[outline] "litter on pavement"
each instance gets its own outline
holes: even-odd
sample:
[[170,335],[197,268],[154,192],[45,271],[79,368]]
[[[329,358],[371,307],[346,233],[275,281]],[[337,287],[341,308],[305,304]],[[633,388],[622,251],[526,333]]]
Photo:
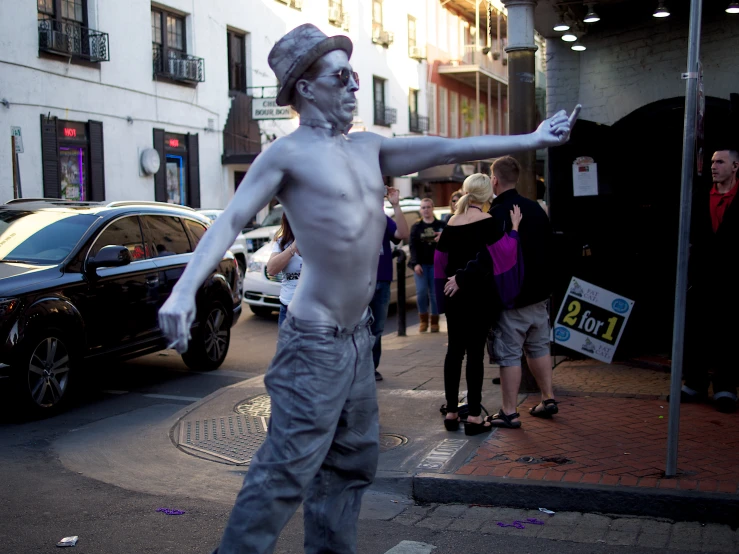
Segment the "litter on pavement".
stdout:
[[497,525],[501,527],[514,527],[518,529],[525,529],[525,524],[538,525],[544,525],[544,522],[535,518],[528,518],[524,521],[518,520],[514,521],[510,524],[502,522],[498,522]]
[[56,545],[56,546],[61,547],[71,547],[75,546],[78,540],[78,536],[72,536],[68,537],[65,537],[59,541]]
[[181,515],[187,513],[184,511],[175,509],[163,508],[159,508],[155,511],[164,513],[167,515]]
[[556,512],[543,508],[542,509],[540,506],[539,511],[545,513],[549,515],[554,515]]

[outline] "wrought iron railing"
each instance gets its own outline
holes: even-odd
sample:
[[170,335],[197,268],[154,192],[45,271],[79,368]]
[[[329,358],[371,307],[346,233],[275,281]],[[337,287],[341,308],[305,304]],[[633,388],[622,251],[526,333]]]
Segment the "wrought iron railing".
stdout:
[[429,118],[425,116],[418,115],[417,113],[409,112],[409,128],[410,132],[417,133],[421,133],[429,131]]
[[374,124],[381,126],[389,126],[397,122],[397,110],[393,108],[389,108],[382,102],[376,102],[374,112]]
[[159,44],[153,43],[153,71],[155,75],[179,81],[196,82],[205,82],[204,67],[204,60],[175,50],[167,49],[165,54],[165,49]]
[[39,50],[47,52],[80,58],[95,62],[109,61],[109,44],[108,33],[98,31],[83,27],[77,23],[64,20],[59,20],[48,17],[38,20]]

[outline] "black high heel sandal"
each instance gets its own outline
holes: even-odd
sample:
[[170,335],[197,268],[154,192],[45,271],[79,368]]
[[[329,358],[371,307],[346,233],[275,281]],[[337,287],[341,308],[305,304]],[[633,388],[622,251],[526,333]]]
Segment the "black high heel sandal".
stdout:
[[446,430],[451,432],[458,431],[460,424],[460,420],[458,416],[456,419],[449,419],[445,418],[444,421],[444,425]]

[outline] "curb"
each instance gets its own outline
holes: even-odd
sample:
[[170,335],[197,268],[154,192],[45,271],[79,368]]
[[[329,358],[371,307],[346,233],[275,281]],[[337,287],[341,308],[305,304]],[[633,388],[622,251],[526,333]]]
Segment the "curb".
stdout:
[[544,507],[554,511],[596,512],[601,513],[667,518],[676,521],[693,521],[726,524],[734,528],[739,527],[739,496],[725,493],[706,493],[695,491],[656,490],[637,487],[606,487],[598,485],[562,483],[539,483],[518,479],[505,479],[496,477],[431,474],[419,474],[412,477],[412,491],[414,500],[426,503],[451,503],[500,506],[528,509]]

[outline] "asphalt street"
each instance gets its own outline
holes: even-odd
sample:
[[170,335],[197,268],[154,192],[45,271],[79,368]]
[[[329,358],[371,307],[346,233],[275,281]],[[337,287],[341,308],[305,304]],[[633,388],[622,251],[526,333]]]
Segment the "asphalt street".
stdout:
[[[90,554],[173,553],[209,553],[217,545],[236,493],[208,499],[184,482],[175,494],[152,493],[104,483],[64,466],[53,443],[109,419],[124,420],[159,410],[179,410],[220,389],[264,373],[275,350],[276,319],[260,319],[246,310],[240,322],[233,328],[230,354],[221,369],[210,373],[190,371],[173,351],[154,354],[140,359],[99,368],[97,383],[65,413],[44,420],[24,421],[6,408],[0,409],[0,464],[3,474],[0,484],[0,551],[15,554],[32,554],[56,551],[55,543],[65,536],[80,536],[74,552]],[[413,506],[409,499],[392,493],[370,492],[365,498],[359,530],[359,554],[399,554],[521,552],[584,553],[648,553],[669,551],[664,548],[640,548],[631,542],[619,542],[604,531],[600,535],[590,533],[592,526],[602,528],[605,520],[577,520],[578,531],[546,532],[558,529],[551,526],[537,534],[503,529],[495,523],[506,515],[500,512],[478,512],[445,516],[444,508]],[[297,513],[279,540],[276,552],[295,554],[302,552],[302,517]],[[709,551],[700,543],[686,543],[681,551]],[[408,313],[408,326],[416,325],[418,319],[415,310]],[[182,515],[167,515],[157,509],[166,508],[184,511]],[[395,331],[395,318],[391,314],[386,331]],[[171,458],[183,455],[172,447]],[[89,453],[79,452],[82,459]],[[558,521],[569,521],[563,515]]]

